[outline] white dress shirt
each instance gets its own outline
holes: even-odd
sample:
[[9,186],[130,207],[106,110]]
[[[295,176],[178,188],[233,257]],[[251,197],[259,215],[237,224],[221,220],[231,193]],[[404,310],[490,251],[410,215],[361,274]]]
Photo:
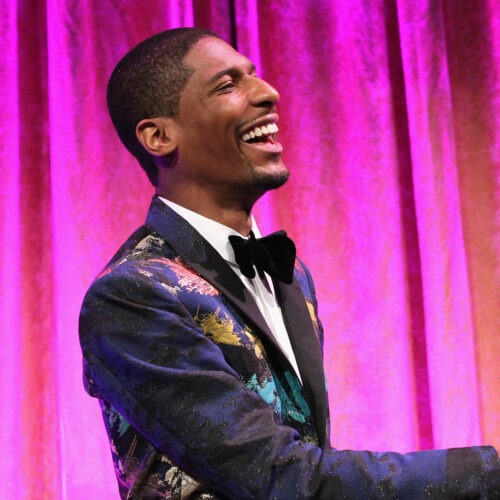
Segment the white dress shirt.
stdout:
[[[164,198],[158,197],[168,206],[188,222],[207,240],[229,265],[238,276],[255,300],[275,339],[295,370],[300,380],[300,374],[280,308],[276,301],[272,279],[264,272],[267,285],[257,273],[255,278],[251,279],[244,276],[235,260],[234,252],[228,238],[231,234],[244,237],[236,231],[226,226],[176,204]],[[258,239],[261,235],[252,216],[252,231]]]

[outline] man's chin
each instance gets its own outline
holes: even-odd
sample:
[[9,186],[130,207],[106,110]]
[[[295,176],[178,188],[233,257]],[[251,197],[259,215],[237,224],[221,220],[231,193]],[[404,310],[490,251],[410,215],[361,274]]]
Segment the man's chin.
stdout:
[[277,189],[284,185],[287,181],[290,175],[290,173],[287,168],[283,165],[281,165],[280,168],[276,168],[271,171],[258,171],[260,170],[255,171],[254,179],[255,187],[260,190],[265,191]]

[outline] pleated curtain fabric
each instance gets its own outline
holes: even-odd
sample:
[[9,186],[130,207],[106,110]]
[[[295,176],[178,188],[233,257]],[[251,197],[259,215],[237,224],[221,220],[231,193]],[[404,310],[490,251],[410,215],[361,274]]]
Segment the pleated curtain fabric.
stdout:
[[315,278],[321,317],[326,332],[325,357],[332,417],[332,444],[338,448],[404,451],[488,443],[500,448],[500,155],[500,3],[470,0],[365,2],[361,0],[151,0],[146,3],[112,0],[1,0],[0,123],[0,395],[2,497],[47,499],[116,498],[117,488],[98,404],[83,392],[77,327],[79,309],[86,287],[125,237],[143,221],[153,190],[142,171],[120,143],[106,114],[105,87],[111,70],[122,55],[140,40],[167,28],[194,25],[214,30],[257,64],[259,74],[281,91],[279,136],[292,177],[285,187],[262,198],[255,212],[262,234],[285,228]]

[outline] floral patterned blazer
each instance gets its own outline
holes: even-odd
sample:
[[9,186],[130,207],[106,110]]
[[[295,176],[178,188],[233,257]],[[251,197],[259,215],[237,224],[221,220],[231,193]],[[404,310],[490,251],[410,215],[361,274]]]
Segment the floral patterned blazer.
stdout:
[[488,494],[499,472],[496,452],[489,447],[412,453],[407,454],[338,451],[330,448],[327,398],[322,360],[322,327],[317,318],[315,292],[309,272],[298,259],[292,285],[274,284],[301,374],[302,384],[274,339],[256,305],[239,278],[213,248],[186,221],[155,197],[144,225],[130,237],[91,286],[83,303],[80,321],[80,337],[84,359],[84,383],[89,394],[99,398],[110,443],[121,498],[260,498],[264,499],[323,498],[440,498],[462,494]]

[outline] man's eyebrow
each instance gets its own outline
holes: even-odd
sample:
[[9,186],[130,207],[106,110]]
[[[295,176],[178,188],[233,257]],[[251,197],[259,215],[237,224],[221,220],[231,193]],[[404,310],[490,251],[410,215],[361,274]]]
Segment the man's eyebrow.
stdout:
[[[226,75],[232,76],[241,74],[241,67],[239,66],[232,66],[234,67],[229,67],[221,70],[214,75],[209,79],[208,83],[213,83],[219,79],[220,78]],[[251,63],[249,64],[248,65],[248,69],[249,73],[254,73],[256,70],[255,64]]]

